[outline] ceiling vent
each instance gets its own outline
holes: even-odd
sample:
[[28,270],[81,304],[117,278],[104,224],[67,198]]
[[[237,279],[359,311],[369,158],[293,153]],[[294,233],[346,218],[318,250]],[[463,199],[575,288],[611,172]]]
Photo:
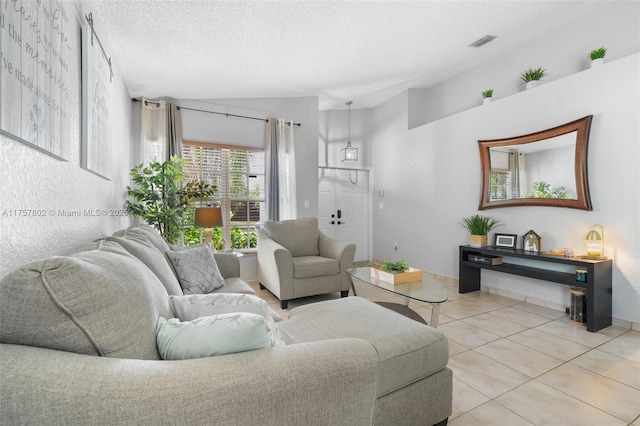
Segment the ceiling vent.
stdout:
[[468,46],[471,47],[480,47],[492,41],[497,38],[497,36],[487,35],[486,35],[481,38],[475,41]]

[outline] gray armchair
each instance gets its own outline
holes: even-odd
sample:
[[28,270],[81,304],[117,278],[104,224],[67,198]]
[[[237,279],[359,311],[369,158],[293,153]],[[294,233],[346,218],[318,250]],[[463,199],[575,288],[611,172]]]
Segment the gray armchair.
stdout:
[[279,221],[266,221],[258,231],[258,278],[261,289],[265,288],[281,300],[281,307],[286,310],[289,300],[309,296],[340,291],[343,298],[347,296],[351,285],[346,269],[352,267],[356,248],[354,244],[336,240],[319,231],[317,218],[304,218],[294,220]]

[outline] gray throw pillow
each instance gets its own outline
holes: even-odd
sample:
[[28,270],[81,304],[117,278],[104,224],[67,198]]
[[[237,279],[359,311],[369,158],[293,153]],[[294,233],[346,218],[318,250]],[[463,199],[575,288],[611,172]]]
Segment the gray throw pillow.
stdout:
[[200,294],[209,293],[223,286],[224,286],[224,279],[221,274],[210,248],[206,245],[202,245],[178,251],[166,250],[166,254],[173,266],[184,294]]

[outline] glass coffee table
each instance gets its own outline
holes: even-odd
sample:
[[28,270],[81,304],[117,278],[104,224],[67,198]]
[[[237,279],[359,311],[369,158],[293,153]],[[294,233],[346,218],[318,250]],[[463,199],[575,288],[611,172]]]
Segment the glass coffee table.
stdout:
[[357,296],[354,281],[355,279],[364,283],[405,297],[404,304],[389,302],[375,302],[378,304],[393,310],[415,320],[426,324],[425,320],[408,306],[411,299],[424,302],[432,304],[432,311],[429,325],[435,328],[437,327],[441,303],[445,302],[448,298],[447,290],[438,280],[428,274],[423,273],[422,280],[400,284],[394,284],[383,281],[371,276],[371,267],[354,267],[346,270],[351,279],[352,289],[355,296]]

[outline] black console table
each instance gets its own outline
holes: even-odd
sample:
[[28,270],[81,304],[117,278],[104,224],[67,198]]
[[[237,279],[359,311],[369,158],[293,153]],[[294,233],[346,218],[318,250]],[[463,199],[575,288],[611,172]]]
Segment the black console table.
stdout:
[[[481,270],[485,269],[558,283],[569,286],[581,287],[587,289],[587,331],[595,332],[612,325],[612,260],[592,260],[577,258],[572,258],[516,249],[491,246],[479,248],[466,245],[459,247],[459,293],[464,293],[481,290]],[[587,270],[586,282],[576,282],[576,274],[545,269],[545,266],[553,263],[570,265],[578,269]],[[470,256],[501,256],[503,263],[499,265],[494,265],[469,261]],[[535,266],[525,266],[508,262],[510,258],[530,259]]]

